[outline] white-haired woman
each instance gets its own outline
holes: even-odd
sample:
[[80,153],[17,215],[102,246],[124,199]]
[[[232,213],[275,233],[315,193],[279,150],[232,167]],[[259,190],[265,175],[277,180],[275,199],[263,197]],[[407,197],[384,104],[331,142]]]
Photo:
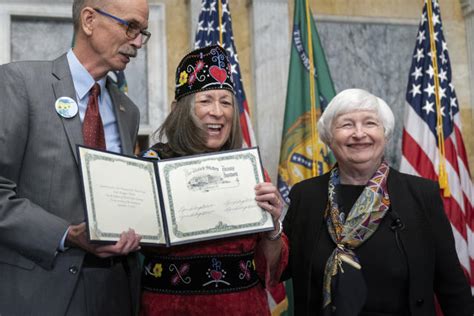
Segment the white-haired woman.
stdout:
[[293,187],[290,194],[291,204],[284,223],[284,229],[289,241],[290,255],[289,264],[284,276],[293,278],[296,315],[336,315],[340,316],[359,315],[369,316],[396,315],[435,315],[435,294],[445,316],[473,316],[473,301],[467,281],[457,257],[450,225],[445,215],[437,184],[428,180],[400,173],[389,167],[384,158],[384,150],[394,128],[394,116],[388,105],[381,99],[362,89],[349,89],[341,92],[332,100],[318,122],[318,128],[321,140],[330,147],[337,160],[336,166],[327,174],[301,182]]

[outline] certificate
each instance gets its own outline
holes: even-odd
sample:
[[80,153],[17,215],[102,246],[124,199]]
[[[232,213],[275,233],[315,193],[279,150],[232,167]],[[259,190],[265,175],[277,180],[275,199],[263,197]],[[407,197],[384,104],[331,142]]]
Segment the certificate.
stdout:
[[264,180],[258,148],[244,149],[155,161],[121,155],[78,146],[89,235],[91,241],[104,242],[118,241],[121,232],[132,228],[142,236],[142,243],[167,246],[270,230],[274,229],[271,215],[259,207],[255,200],[254,186]]

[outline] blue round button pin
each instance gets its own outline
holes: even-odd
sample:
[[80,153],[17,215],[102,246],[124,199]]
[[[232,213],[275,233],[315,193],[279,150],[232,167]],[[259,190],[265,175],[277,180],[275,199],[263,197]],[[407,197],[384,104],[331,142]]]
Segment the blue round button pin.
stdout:
[[56,112],[61,116],[65,118],[73,118],[78,112],[78,106],[75,100],[69,97],[61,97],[56,100],[55,105]]

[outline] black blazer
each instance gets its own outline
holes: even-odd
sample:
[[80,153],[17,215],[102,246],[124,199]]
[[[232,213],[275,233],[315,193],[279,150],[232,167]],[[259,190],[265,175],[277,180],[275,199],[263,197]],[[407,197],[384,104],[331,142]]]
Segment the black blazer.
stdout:
[[[401,173],[391,168],[388,179],[388,188],[392,210],[398,214],[405,227],[400,233],[400,240],[407,258],[409,275],[408,296],[409,307],[412,316],[435,315],[434,292],[436,294],[445,316],[472,316],[474,312],[474,303],[467,280],[463,272],[455,250],[453,234],[448,220],[445,214],[437,183],[421,178]],[[284,222],[284,230],[289,240],[290,253],[288,266],[281,279],[293,278],[295,315],[315,315],[321,306],[309,306],[311,286],[311,276],[312,254],[319,252],[316,246],[320,235],[323,220],[323,216],[328,199],[328,190],[329,172],[319,177],[309,179],[296,184],[290,192],[291,204]]]

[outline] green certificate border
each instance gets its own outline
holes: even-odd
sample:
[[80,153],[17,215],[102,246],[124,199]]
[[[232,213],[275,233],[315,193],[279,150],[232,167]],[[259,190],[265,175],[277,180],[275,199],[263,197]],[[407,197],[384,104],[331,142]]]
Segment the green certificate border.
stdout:
[[[155,206],[160,206],[159,199],[156,193],[158,192],[156,185],[156,181],[153,163],[151,162],[144,164],[142,160],[136,160],[130,157],[122,156],[118,154],[106,153],[97,154],[95,150],[89,150],[85,148],[80,148],[82,153],[81,157],[84,157],[84,163],[87,176],[91,208],[89,211],[92,215],[93,223],[92,228],[100,240],[103,238],[113,238],[120,239],[121,231],[120,233],[112,232],[105,232],[100,229],[98,224],[95,204],[94,193],[92,186],[92,180],[90,168],[91,168],[91,163],[98,161],[103,161],[112,162],[119,161],[133,167],[145,170],[150,178],[152,185],[154,186],[153,191],[153,198]],[[164,233],[161,229],[158,229],[158,235],[142,235],[143,239],[160,241],[160,239],[165,240]],[[158,207],[156,216],[159,227],[164,227],[159,212],[160,207]]]
[[[191,161],[186,160],[173,162],[163,160],[163,162],[167,162],[163,169],[167,191],[166,197],[169,203],[169,212],[171,215],[171,228],[175,236],[179,238],[190,238],[209,234],[220,233],[224,234],[227,232],[231,233],[236,230],[257,227],[261,226],[268,221],[269,213],[264,211],[259,221],[238,225],[229,225],[220,221],[217,225],[209,229],[190,232],[184,232],[179,229],[176,219],[173,195],[170,188],[170,174],[171,172],[184,166],[189,166],[202,164],[204,160],[209,159],[221,161],[226,160],[248,160],[251,162],[256,184],[264,180],[259,176],[260,164],[260,160],[258,160],[258,151],[255,149],[245,149],[246,152],[238,153],[230,155],[220,156],[223,153],[207,156],[201,156],[204,158]],[[255,154],[250,151],[256,151],[256,154]]]

